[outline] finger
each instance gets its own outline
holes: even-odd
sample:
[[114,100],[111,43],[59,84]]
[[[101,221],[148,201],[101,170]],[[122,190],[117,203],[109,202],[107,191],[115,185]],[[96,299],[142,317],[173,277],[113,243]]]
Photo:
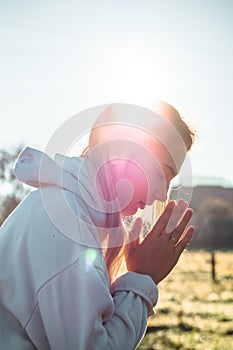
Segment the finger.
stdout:
[[172,236],[174,236],[178,241],[182,234],[187,226],[193,214],[193,210],[190,208],[188,209],[187,209],[183,217],[178,225],[174,231],[173,230]]
[[188,204],[187,202],[183,200],[179,200],[176,206],[173,211],[171,216],[167,224],[166,229],[166,233],[170,233],[174,230],[181,220],[188,206]]
[[151,232],[151,233],[160,235],[165,228],[168,222],[173,210],[176,205],[176,202],[172,200],[172,201],[169,202],[162,214],[159,218],[157,222],[155,224]]
[[190,226],[187,230],[185,234],[182,239],[178,242],[175,248],[176,253],[178,257],[179,257],[186,247],[190,241],[193,235],[194,231],[195,228],[192,226]]

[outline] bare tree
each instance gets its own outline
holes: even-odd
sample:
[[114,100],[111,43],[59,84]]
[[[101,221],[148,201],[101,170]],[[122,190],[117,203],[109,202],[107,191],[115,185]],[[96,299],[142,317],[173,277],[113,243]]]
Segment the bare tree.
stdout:
[[14,171],[14,166],[17,158],[19,154],[23,147],[22,145],[18,145],[9,149],[4,149],[0,150],[0,226],[6,218],[14,209],[29,191],[28,187],[17,180]]

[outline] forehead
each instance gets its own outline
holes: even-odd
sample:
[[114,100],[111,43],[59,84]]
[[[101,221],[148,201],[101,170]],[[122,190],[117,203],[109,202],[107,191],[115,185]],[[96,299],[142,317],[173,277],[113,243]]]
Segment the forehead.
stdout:
[[[148,130],[136,127],[128,129],[127,138],[141,145],[144,149],[149,151],[157,161],[161,164],[168,164],[173,168],[176,173],[179,171],[187,153],[187,149],[186,145],[181,137],[175,128],[167,123],[164,123],[156,128]],[[123,135],[122,131],[119,135]]]

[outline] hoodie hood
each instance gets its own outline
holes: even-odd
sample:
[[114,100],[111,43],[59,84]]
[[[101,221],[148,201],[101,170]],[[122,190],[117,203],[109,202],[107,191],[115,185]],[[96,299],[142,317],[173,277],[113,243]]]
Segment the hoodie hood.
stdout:
[[[19,156],[15,168],[15,172],[18,179],[28,185],[41,189],[41,193],[43,204],[50,219],[59,229],[65,235],[75,241],[89,246],[106,248],[119,246],[134,239],[133,236],[129,236],[126,230],[122,230],[121,220],[117,211],[118,205],[117,199],[111,202],[103,199],[96,187],[96,166],[88,157],[67,157],[57,153],[53,159],[46,154],[33,148],[27,147]],[[51,196],[51,188],[59,189],[62,191],[54,191]],[[79,233],[77,239],[77,224],[79,227]],[[89,230],[89,234],[85,233]]]
[[55,155],[54,160],[44,153],[38,150],[28,147],[19,155],[15,168],[15,174],[20,181],[26,184],[37,188],[52,187],[59,188],[70,192],[80,198],[82,202],[87,207],[95,209],[101,212],[107,212],[95,187],[95,169],[89,161],[81,157],[67,157],[60,154]]
[[[17,160],[15,168],[15,174],[20,181],[28,185],[41,189],[41,194],[43,203],[48,214],[53,223],[67,236],[76,241],[76,233],[73,228],[79,225],[79,232],[86,232],[88,227],[91,232],[98,230],[98,232],[102,247],[104,239],[106,242],[106,227],[109,233],[112,237],[111,246],[117,246],[122,244],[122,238],[117,234],[116,230],[121,229],[121,223],[119,227],[119,216],[110,210],[111,205],[101,197],[96,188],[95,183],[95,168],[91,162],[87,159],[82,157],[67,157],[57,153],[53,159],[46,154],[38,150],[28,147],[22,151]],[[95,237],[94,241],[88,236],[82,237],[81,241],[90,246],[100,246]],[[61,191],[55,191],[51,197],[51,188],[61,189]],[[66,198],[73,198],[72,203],[76,203],[70,205],[71,199]],[[75,205],[75,210],[72,208]]]
[[66,157],[56,153],[54,160],[44,153],[38,150],[28,147],[22,151],[17,160],[15,167],[15,173],[18,179],[22,182],[28,185],[38,188],[49,186],[53,186],[67,190],[77,194],[79,193],[78,173],[83,160],[81,157]]

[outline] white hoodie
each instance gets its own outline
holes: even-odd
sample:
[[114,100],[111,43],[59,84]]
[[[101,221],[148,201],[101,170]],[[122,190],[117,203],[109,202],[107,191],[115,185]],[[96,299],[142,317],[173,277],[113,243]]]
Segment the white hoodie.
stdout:
[[[54,160],[36,150],[26,148],[21,154],[16,165],[16,173],[19,179],[40,189],[30,193],[7,219],[0,230],[0,350],[29,350],[34,349],[73,350],[96,349],[101,350],[110,349],[128,350],[136,348],[146,330],[148,314],[152,316],[158,295],[157,288],[150,276],[129,272],[119,277],[110,288],[106,266],[103,257],[97,228],[104,219],[102,210],[97,210],[103,204],[95,202],[95,195],[88,176],[79,176],[79,170],[83,163],[82,158],[67,158],[57,155]],[[89,206],[82,200],[83,194]]]

